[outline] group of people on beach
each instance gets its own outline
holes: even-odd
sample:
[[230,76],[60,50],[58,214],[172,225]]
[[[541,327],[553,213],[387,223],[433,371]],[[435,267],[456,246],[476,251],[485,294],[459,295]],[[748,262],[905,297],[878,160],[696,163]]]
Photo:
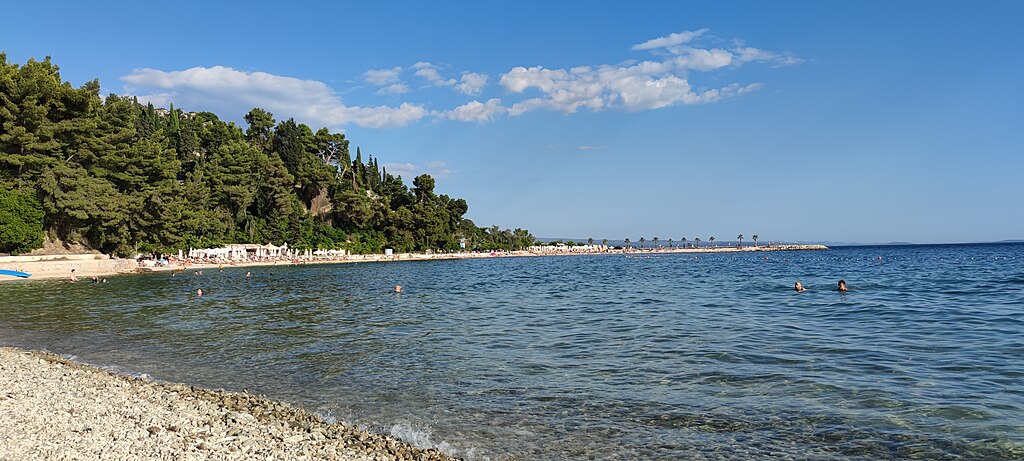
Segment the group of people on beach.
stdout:
[[[837,287],[834,291],[844,292],[848,291],[848,289],[845,280],[839,280],[837,286]],[[800,281],[796,281],[794,287],[795,291],[800,292],[807,291]]]

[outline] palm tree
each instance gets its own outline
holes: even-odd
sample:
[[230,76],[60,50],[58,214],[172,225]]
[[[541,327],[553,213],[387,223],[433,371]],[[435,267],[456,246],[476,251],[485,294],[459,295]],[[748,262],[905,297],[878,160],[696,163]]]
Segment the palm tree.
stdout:
[[716,237],[713,236],[709,237],[709,241],[713,244],[714,240],[715,242],[715,238]]
[[641,250],[645,249],[644,248],[644,242],[646,241],[644,237],[641,237],[639,240],[641,246]]
[[[700,245],[701,239],[698,237],[694,239],[696,249],[697,248],[699,248],[699,243]],[[712,239],[713,241],[713,236]]]
[[755,247],[757,247],[757,241],[759,237],[757,234],[755,234],[751,237],[754,242]]
[[659,240],[659,237],[653,237],[653,241],[654,249],[657,249]]
[[673,240],[671,237],[668,241],[670,249],[674,248],[673,247]]
[[625,238],[624,241],[624,245],[625,243],[626,248],[629,248],[631,241],[629,238]]
[[738,246],[741,247],[742,247],[742,242],[744,238],[743,234],[739,234],[737,237],[738,243],[739,241]]

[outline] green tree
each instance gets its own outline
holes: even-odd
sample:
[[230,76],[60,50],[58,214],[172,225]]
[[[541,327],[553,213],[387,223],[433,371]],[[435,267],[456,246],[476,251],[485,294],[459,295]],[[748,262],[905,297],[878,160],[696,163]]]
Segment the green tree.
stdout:
[[30,195],[0,187],[0,252],[16,254],[26,252],[42,246],[43,240],[43,225],[44,211],[36,199]]
[[291,118],[277,125],[273,137],[273,149],[281,158],[290,174],[297,176],[307,152],[314,148],[313,134],[307,126],[295,123],[295,119]]
[[434,193],[435,181],[429,174],[423,174],[416,177],[413,182],[414,187],[413,192],[419,201],[430,200],[434,197]]
[[273,114],[260,108],[254,108],[243,117],[248,125],[248,127],[245,133],[246,140],[258,148],[268,153],[271,149],[273,138],[273,130],[276,123]]
[[744,238],[743,234],[739,234],[737,237],[738,245],[740,247],[742,247],[742,242]]
[[759,237],[757,234],[755,234],[751,237],[754,243],[755,247],[757,247],[757,241]]
[[380,166],[379,158],[350,158],[346,136],[321,129],[316,132],[292,119],[276,124],[272,114],[257,107],[245,114],[246,130],[209,112],[185,112],[172,105],[169,111],[115,95],[100,99],[98,80],[76,88],[61,79],[58,68],[48,59],[19,65],[8,63],[6,54],[0,55],[0,186],[23,192],[33,190],[42,214],[42,229],[54,238],[120,255],[247,242],[287,241],[297,247],[343,247],[362,252],[379,250],[385,244],[405,250],[456,249],[462,237],[475,248],[511,249],[532,246],[537,240],[525,229],[481,228],[464,218],[469,206],[464,199],[435,194],[435,179],[424,174],[414,179],[412,190]]

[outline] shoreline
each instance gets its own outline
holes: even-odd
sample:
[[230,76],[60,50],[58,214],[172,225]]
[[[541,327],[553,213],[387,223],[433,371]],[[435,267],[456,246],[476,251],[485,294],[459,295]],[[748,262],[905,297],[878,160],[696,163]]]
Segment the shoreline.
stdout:
[[68,279],[73,268],[79,282],[89,283],[88,278],[140,273],[217,269],[223,267],[257,267],[308,264],[335,264],[472,259],[520,257],[623,255],[627,257],[684,254],[801,251],[812,251],[829,250],[827,246],[814,244],[793,244],[764,246],[683,248],[583,250],[587,247],[569,247],[565,249],[521,250],[515,251],[441,253],[428,254],[416,253],[358,255],[330,258],[315,257],[308,259],[284,259],[257,261],[210,261],[198,262],[174,261],[168,266],[142,266],[134,260],[114,258],[100,254],[74,255],[54,255],[23,257],[14,256],[0,257],[0,268],[30,273],[31,277],[23,279],[0,274],[0,282],[12,280]]
[[0,459],[50,459],[56,457],[74,459],[261,459],[402,460],[449,461],[457,459],[433,449],[418,448],[393,437],[357,429],[342,422],[330,423],[311,413],[288,404],[249,394],[199,388],[184,384],[158,382],[127,376],[69,360],[53,353],[3,346],[0,350],[0,414],[4,415],[6,424],[0,425]]

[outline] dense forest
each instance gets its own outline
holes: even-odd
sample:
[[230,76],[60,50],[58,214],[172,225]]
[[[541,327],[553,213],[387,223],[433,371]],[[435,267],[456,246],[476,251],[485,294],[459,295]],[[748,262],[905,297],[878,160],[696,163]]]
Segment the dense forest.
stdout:
[[389,247],[401,252],[456,250],[464,237],[470,250],[514,249],[534,244],[534,237],[524,229],[480,228],[464,217],[469,207],[464,199],[435,194],[435,180],[426,174],[415,177],[410,188],[357,148],[353,159],[346,136],[323,128],[316,131],[292,119],[278,122],[271,113],[256,107],[245,115],[246,128],[221,120],[214,113],[164,109],[113,94],[102,99],[97,79],[77,88],[61,79],[58,67],[48,58],[19,65],[8,63],[6,54],[0,53],[0,253],[23,253],[42,246],[45,237],[54,242],[73,243],[123,257],[140,253],[170,253],[191,247],[212,247],[230,243],[286,243],[295,248],[347,249],[355,253],[373,253]]

